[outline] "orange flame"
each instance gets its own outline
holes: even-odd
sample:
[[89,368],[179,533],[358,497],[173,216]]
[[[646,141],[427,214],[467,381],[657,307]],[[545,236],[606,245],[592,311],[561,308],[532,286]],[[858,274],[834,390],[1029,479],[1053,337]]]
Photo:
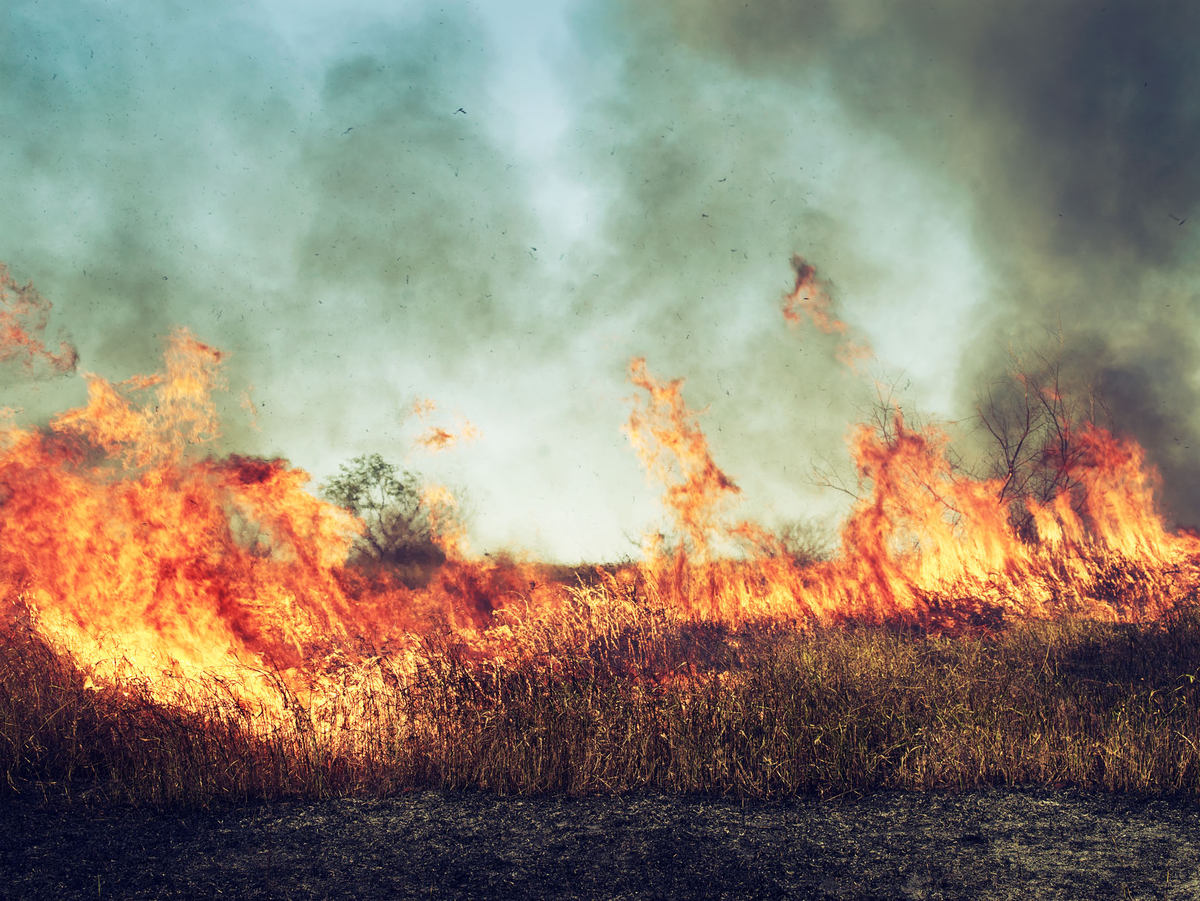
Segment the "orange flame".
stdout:
[[[858,498],[842,528],[837,556],[818,564],[791,558],[783,542],[759,524],[731,522],[726,515],[739,487],[715,464],[696,412],[684,402],[682,380],[659,381],[638,358],[628,368],[637,393],[625,432],[662,494],[679,542],[673,558],[652,542],[646,563],[611,568],[598,576],[602,590],[556,584],[537,563],[472,556],[456,499],[444,486],[426,486],[420,506],[447,561],[418,588],[407,588],[385,569],[349,566],[348,553],[364,525],[346,511],[307,492],[308,475],[283,461],[219,455],[215,392],[224,389],[222,353],[179,330],[166,343],[163,371],[116,383],[88,374],[88,402],[39,428],[20,426],[11,412],[0,416],[0,588],[11,613],[29,616],[39,630],[67,645],[98,674],[128,663],[147,673],[191,673],[234,668],[319,671],[333,659],[366,648],[403,651],[432,629],[448,628],[477,655],[518,652],[529,635],[563,621],[623,621],[631,608],[655,607],[668,616],[739,623],[763,617],[797,623],[895,619],[947,630],[992,625],[1008,618],[1080,614],[1117,620],[1158,616],[1200,586],[1200,538],[1169,533],[1155,509],[1156,476],[1136,444],[1093,425],[1072,430],[1067,487],[1045,503],[1022,499],[1034,527],[1019,534],[1001,480],[973,479],[949,462],[949,436],[935,428],[913,429],[898,414],[877,428],[859,427],[849,439],[859,478]],[[0,359],[60,360],[27,340],[45,324],[37,315],[6,337],[20,348]],[[716,553],[725,539],[741,541],[741,557]],[[819,304],[806,313],[819,327],[824,323]],[[798,268],[797,292],[814,277]],[[434,405],[423,401],[414,412],[427,417]]]
[[358,526],[348,514],[303,491],[308,475],[277,460],[200,457],[218,434],[210,392],[217,383],[220,355],[185,332],[176,332],[168,342],[166,373],[114,385],[90,375],[88,405],[55,418],[45,430],[8,427],[0,438],[0,571],[8,597],[23,597],[48,626],[78,647],[117,637],[118,651],[136,664],[210,668],[233,662],[294,666],[341,631],[346,605],[334,578]]
[[459,509],[458,500],[446,486],[435,484],[427,484],[421,491],[421,504],[429,514],[431,537],[450,561],[463,561],[469,558],[470,554],[467,530],[458,515]]
[[[720,513],[726,501],[741,490],[712,460],[705,435],[696,422],[696,413],[688,408],[682,397],[682,379],[661,383],[648,373],[644,358],[632,360],[628,376],[635,386],[648,392],[645,400],[637,399],[627,425],[623,428],[651,477],[665,486],[663,501],[675,520],[679,532],[688,541],[688,548],[699,560],[708,557],[711,536],[721,528]],[[658,553],[651,547],[650,554]]]
[[[415,439],[415,443],[429,452],[440,452],[448,449],[461,441],[472,441],[480,436],[479,430],[459,414],[456,418],[456,428],[452,429],[446,426],[430,425]],[[437,406],[436,402],[428,398],[417,398],[410,406],[410,411],[418,420],[426,421],[436,412]]]
[[845,323],[833,315],[831,299],[823,284],[817,279],[815,267],[795,255],[791,261],[796,274],[793,290],[784,297],[783,313],[786,320],[793,326],[800,326],[806,316],[824,334],[835,334],[843,338],[836,351],[836,358],[853,370],[863,360],[869,358],[872,352],[868,343],[860,338],[852,339],[846,338],[850,328]]

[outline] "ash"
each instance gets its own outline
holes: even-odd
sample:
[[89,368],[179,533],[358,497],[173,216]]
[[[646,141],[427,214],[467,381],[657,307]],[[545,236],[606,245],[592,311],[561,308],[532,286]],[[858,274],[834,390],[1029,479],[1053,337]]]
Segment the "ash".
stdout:
[[245,898],[670,899],[797,898],[830,899],[1200,899],[1200,806],[1196,802],[1041,789],[963,792],[887,792],[828,800],[806,799],[772,803],[647,794],[606,797],[506,797],[482,793],[415,792],[390,799],[271,803],[193,811],[134,809],[20,796],[0,806],[0,898]]

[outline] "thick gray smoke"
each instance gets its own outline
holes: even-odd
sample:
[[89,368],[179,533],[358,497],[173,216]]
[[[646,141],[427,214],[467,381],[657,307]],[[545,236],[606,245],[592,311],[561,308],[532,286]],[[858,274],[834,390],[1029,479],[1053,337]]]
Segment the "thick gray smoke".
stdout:
[[[727,0],[671,2],[669,27],[694,53],[738,67],[777,99],[800,94],[815,80],[827,85],[857,120],[891,134],[917,166],[967,198],[973,238],[988,267],[987,309],[974,342],[962,348],[961,403],[969,408],[979,387],[999,378],[1010,350],[1048,330],[1062,330],[1065,368],[1075,381],[1093,383],[1107,399],[1116,426],[1137,436],[1165,476],[1170,512],[1183,523],[1200,523],[1200,453],[1196,258],[1200,184],[1200,56],[1196,50],[1200,9],[1191,4],[1057,0],[969,3],[952,0],[920,4],[859,0],[771,0],[749,4]],[[641,6],[624,21],[635,31],[662,27],[646,21]]]

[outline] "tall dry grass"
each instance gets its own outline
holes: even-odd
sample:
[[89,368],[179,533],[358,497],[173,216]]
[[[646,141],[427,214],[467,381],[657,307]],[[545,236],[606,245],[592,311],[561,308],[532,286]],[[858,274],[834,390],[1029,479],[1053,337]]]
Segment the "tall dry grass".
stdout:
[[269,688],[270,702],[250,702],[230,682],[215,678],[178,685],[170,701],[133,673],[96,687],[87,673],[28,629],[10,624],[0,637],[0,792],[59,791],[138,803],[202,805],[217,801],[391,793],[424,786],[509,792],[617,792],[640,788],[769,797],[893,788],[967,788],[985,785],[1066,785],[1136,793],[1200,795],[1200,610],[1193,602],[1156,622],[1117,624],[1071,619],[1015,624],[993,634],[950,637],[876,625],[803,630],[765,622],[733,627],[674,619],[612,581],[576,590],[574,603],[554,620],[526,627],[519,654],[491,656],[449,634],[427,639],[414,661],[367,660],[306,687],[279,674],[255,674]]

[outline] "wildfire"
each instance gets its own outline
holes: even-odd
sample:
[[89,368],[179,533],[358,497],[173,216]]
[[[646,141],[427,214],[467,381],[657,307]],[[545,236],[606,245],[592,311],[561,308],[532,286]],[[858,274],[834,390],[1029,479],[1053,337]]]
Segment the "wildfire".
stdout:
[[[1117,620],[1159,616],[1200,583],[1200,540],[1168,531],[1154,507],[1155,477],[1138,445],[1094,425],[1078,430],[1067,486],[1050,499],[1022,498],[1036,534],[1020,531],[1002,480],[973,478],[949,462],[947,435],[935,428],[913,429],[898,413],[878,427],[859,427],[849,438],[860,487],[833,558],[814,564],[793,559],[766,528],[728,516],[739,487],[715,462],[696,414],[683,400],[683,380],[657,381],[640,358],[631,363],[628,376],[638,392],[625,432],[662,493],[676,542],[649,541],[645,562],[608,569],[599,591],[555,581],[541,564],[472,556],[454,496],[442,486],[424,486],[419,504],[445,560],[426,583],[410,588],[381,565],[368,570],[350,555],[366,524],[308,490],[309,475],[283,461],[219,455],[215,392],[224,390],[223,354],[182,329],[168,338],[162,371],[116,383],[87,373],[88,402],[36,429],[7,421],[0,428],[0,587],[10,612],[72,651],[98,674],[126,664],[148,674],[258,671],[315,673],[348,656],[409,648],[423,635],[449,630],[478,654],[520,653],[522,629],[601,619],[625,617],[632,602],[674,617],[738,623],[763,617],[800,624],[865,619],[956,629],[994,625],[1006,619],[1074,613]],[[41,338],[49,306],[28,286],[17,289],[0,269],[0,359],[66,372],[74,366],[74,349],[47,350]],[[783,311],[792,322],[804,314],[823,331],[847,336],[811,266],[796,260],[797,280]],[[423,400],[412,409],[423,420],[435,407]],[[436,431],[430,447],[449,444]]]
[[[421,597],[390,579],[357,580],[347,566],[348,552],[363,526],[350,513],[307,492],[308,474],[281,461],[214,454],[219,430],[212,393],[223,387],[221,353],[179,330],[167,342],[164,371],[114,384],[88,373],[88,404],[57,416],[44,429],[7,425],[0,435],[0,581],[8,606],[102,673],[128,665],[148,674],[220,672],[239,682],[255,671],[314,671],[358,647],[404,646],[404,639],[443,620],[474,622],[483,598],[457,589],[452,577],[443,578]],[[465,533],[452,517],[453,498],[444,490],[430,494],[431,515],[438,517],[434,533],[456,566],[466,556]],[[488,611],[504,604],[491,600]]]
[[234,662],[299,666],[315,646],[345,632],[345,601],[338,589],[335,570],[343,561],[357,525],[347,513],[304,492],[307,475],[278,461],[204,455],[219,432],[211,393],[219,384],[221,354],[182,331],[168,341],[165,372],[116,384],[88,374],[88,404],[54,418],[46,429],[7,428],[0,446],[0,535],[0,573],[7,597],[23,599],[44,626],[78,648],[92,647],[99,658],[104,645],[138,663],[213,669]]

